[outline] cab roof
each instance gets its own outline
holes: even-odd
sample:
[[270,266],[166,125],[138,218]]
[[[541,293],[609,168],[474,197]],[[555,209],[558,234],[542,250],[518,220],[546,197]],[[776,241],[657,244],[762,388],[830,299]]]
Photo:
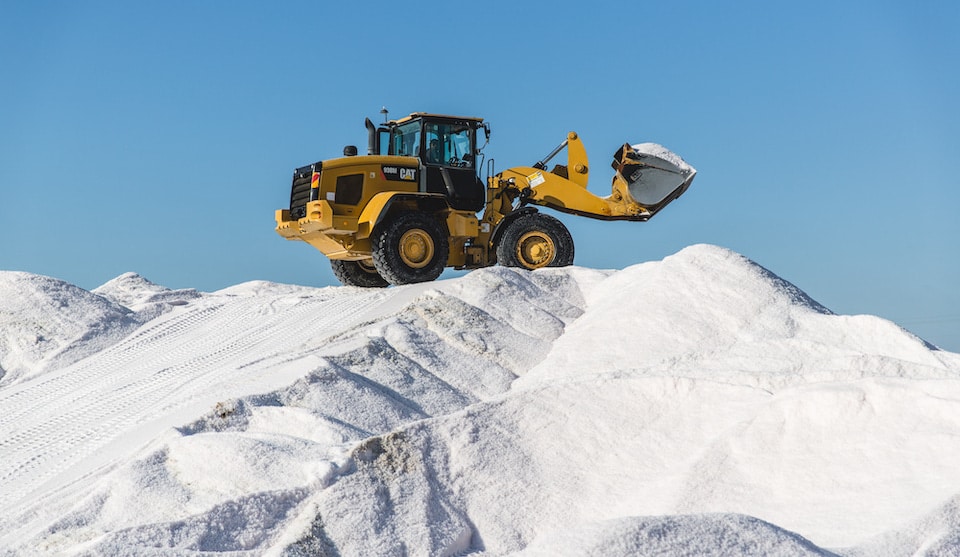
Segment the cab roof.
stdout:
[[387,122],[387,124],[396,125],[402,124],[415,119],[422,118],[431,118],[453,120],[462,121],[483,122],[483,118],[468,116],[447,115],[422,112],[414,112],[407,116],[396,120],[391,120]]

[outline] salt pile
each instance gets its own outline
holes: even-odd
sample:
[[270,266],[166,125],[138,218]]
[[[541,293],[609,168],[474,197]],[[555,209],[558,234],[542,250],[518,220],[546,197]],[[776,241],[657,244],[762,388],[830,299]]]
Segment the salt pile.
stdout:
[[[722,555],[946,555],[960,551],[957,501],[960,496],[960,356],[937,349],[890,322],[871,316],[836,316],[794,286],[738,254],[716,246],[695,245],[665,259],[612,272],[570,267],[529,272],[490,267],[453,280],[381,290],[340,287],[319,289],[255,282],[212,293],[170,292],[130,275],[90,293],[44,277],[0,272],[3,297],[0,362],[16,369],[16,381],[0,381],[0,544],[8,554],[195,555],[199,552],[232,552],[238,555],[508,555]],[[54,361],[51,351],[29,354],[26,322],[38,324],[77,356]],[[31,309],[20,301],[39,292],[57,293],[58,304]]]

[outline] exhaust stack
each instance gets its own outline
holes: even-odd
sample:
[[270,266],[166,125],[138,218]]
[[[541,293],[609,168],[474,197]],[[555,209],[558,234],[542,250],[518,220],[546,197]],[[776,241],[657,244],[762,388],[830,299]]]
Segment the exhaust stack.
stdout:
[[379,144],[379,136],[376,127],[369,118],[365,118],[365,123],[368,133],[368,155],[372,155],[379,154],[380,149]]

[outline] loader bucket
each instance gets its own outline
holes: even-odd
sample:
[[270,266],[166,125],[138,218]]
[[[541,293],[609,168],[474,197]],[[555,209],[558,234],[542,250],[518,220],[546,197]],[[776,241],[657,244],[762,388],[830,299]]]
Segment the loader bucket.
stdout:
[[696,174],[696,170],[671,151],[655,143],[645,143],[636,145],[624,144],[614,155],[613,167],[627,185],[627,192],[634,201],[648,209],[651,216],[686,191]]

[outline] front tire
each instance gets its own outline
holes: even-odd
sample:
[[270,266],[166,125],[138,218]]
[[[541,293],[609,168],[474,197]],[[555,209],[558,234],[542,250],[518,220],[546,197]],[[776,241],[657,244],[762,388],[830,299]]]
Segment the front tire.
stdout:
[[574,246],[572,236],[562,222],[552,216],[535,212],[522,215],[508,223],[496,247],[497,259],[500,264],[509,267],[520,267],[530,270],[547,267],[572,266],[574,258]]
[[338,260],[331,260],[331,266],[335,275],[343,285],[370,288],[380,288],[385,287],[389,284],[377,271],[371,260],[358,261]]
[[372,253],[374,265],[381,276],[391,284],[398,285],[432,281],[439,277],[446,265],[449,255],[449,242],[445,229],[438,220],[428,214],[419,212],[405,212],[381,224],[374,233],[372,240]]

